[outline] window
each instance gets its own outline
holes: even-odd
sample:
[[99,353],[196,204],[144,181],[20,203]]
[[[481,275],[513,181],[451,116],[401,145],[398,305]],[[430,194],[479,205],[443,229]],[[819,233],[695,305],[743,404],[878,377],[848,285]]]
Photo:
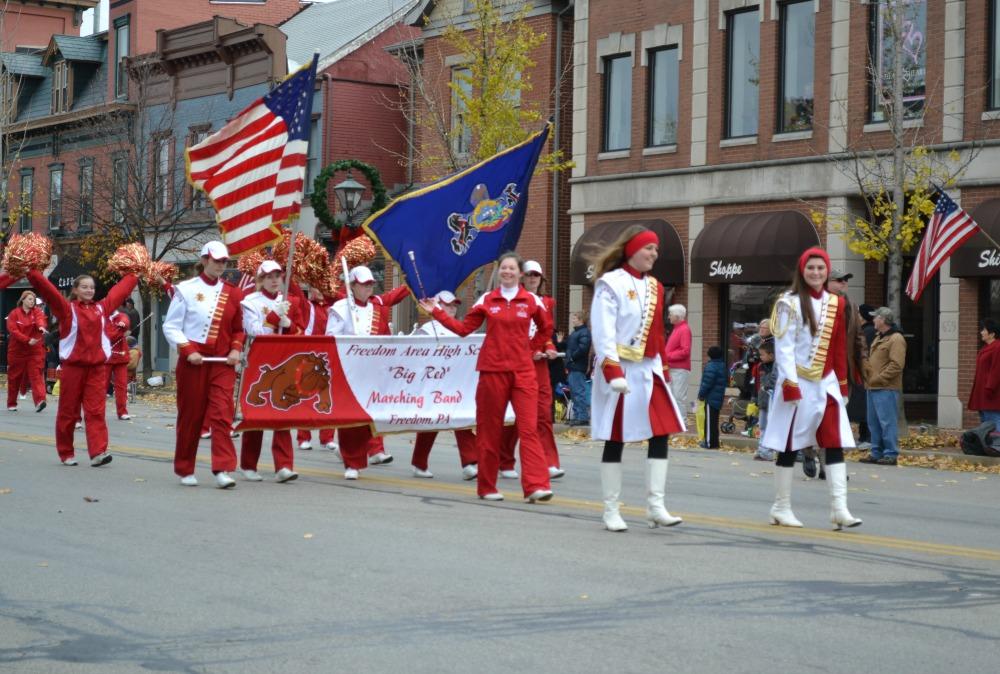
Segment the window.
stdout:
[[68,111],[71,106],[71,88],[70,84],[71,74],[71,68],[69,63],[64,60],[54,64],[51,97],[51,113],[55,114]]
[[171,137],[164,137],[154,141],[153,164],[155,198],[154,202],[154,211],[159,214],[168,212],[170,205],[171,179],[170,170],[170,159]]
[[124,222],[127,209],[128,189],[128,169],[127,158],[124,156],[117,156],[113,159],[112,184],[113,189],[112,200],[112,215],[114,223],[121,224]]
[[[872,66],[873,79],[870,83],[870,122],[884,122],[890,119],[892,110],[894,57],[898,54],[902,62],[902,78],[903,114],[905,118],[919,118],[923,113],[926,85],[926,0],[908,0],[902,4],[872,0],[870,33]],[[894,37],[894,27],[897,11],[901,13],[902,31],[899,40]]]
[[55,165],[50,167],[49,197],[48,210],[48,226],[50,231],[59,231],[61,227],[62,219],[63,183],[63,165]]
[[129,15],[117,18],[114,23],[115,29],[115,96],[119,98],[127,98],[128,90],[128,76],[124,61],[129,55],[129,45],[130,41],[129,34]]
[[304,195],[310,195],[313,191],[313,182],[322,170],[320,153],[322,146],[322,132],[321,117],[315,113],[312,117],[304,186]]
[[466,121],[466,116],[468,111],[466,102],[472,95],[471,71],[467,68],[457,68],[452,71],[452,121],[451,125],[453,154],[460,156],[466,156],[471,152],[472,132]]
[[77,219],[78,230],[83,231],[88,231],[91,229],[93,220],[93,190],[94,168],[92,159],[87,158],[80,160],[79,167],[79,207]]
[[[209,202],[206,194],[202,191],[191,187],[191,199],[190,206],[193,211],[202,211],[209,208]],[[194,146],[200,143],[210,136],[212,132],[210,124],[200,126],[191,128],[190,145]],[[312,148],[312,139],[310,139],[310,151]]]
[[759,44],[759,9],[755,8],[727,14],[727,40],[726,63],[727,76],[726,99],[726,120],[725,137],[730,138],[756,135],[758,130],[759,80],[760,53]]
[[989,82],[989,109],[1000,109],[1000,44],[997,43],[1000,39],[1000,0],[993,0],[990,4],[989,35],[989,46],[990,56],[989,67],[990,71]]
[[19,227],[19,232],[31,232],[33,224],[32,220],[33,212],[33,197],[34,187],[33,183],[34,169],[22,169],[20,173],[20,179],[21,195],[20,204]]
[[648,60],[650,64],[648,93],[649,91],[647,131],[647,147],[674,145],[677,139],[679,85],[678,60],[678,49],[673,47],[650,51]]
[[0,123],[9,123],[14,121],[17,117],[18,112],[17,99],[19,91],[18,84],[18,78],[8,72],[4,72],[1,77],[0,82]]
[[604,64],[603,141],[602,150],[607,152],[629,149],[631,141],[632,58],[630,54],[605,57]]
[[781,5],[781,68],[779,114],[778,128],[780,132],[793,132],[811,129],[814,109],[814,79],[815,5],[811,0],[800,0]]

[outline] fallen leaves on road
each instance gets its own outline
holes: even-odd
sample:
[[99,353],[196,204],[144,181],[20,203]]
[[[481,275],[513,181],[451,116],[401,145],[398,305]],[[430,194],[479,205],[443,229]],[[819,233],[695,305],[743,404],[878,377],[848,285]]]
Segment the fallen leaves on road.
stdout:
[[84,496],[83,499],[86,502],[90,503],[94,503],[99,502],[99,499],[97,498],[92,497],[88,496]]
[[144,478],[138,477],[134,479],[134,482],[140,483],[142,482],[146,482],[146,479]]
[[9,494],[13,492],[13,489],[9,488],[0,488],[0,495],[4,495]]
[[303,537],[303,538],[307,540],[312,539],[314,538],[314,534],[310,533],[305,533]]
[[49,565],[50,564],[46,561],[41,561],[43,562],[39,562],[38,565],[40,567],[48,567]]

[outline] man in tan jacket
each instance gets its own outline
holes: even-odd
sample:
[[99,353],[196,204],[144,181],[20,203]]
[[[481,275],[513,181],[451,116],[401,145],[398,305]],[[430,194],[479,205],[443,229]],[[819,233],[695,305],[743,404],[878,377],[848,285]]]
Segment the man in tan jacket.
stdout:
[[898,454],[898,421],[897,411],[902,388],[902,375],[906,357],[906,341],[894,323],[894,313],[886,306],[873,311],[873,323],[876,330],[876,337],[871,345],[868,360],[864,362],[864,371],[867,393],[868,422],[871,433],[871,446],[870,455],[860,460],[865,463],[877,463],[883,465],[896,465]]

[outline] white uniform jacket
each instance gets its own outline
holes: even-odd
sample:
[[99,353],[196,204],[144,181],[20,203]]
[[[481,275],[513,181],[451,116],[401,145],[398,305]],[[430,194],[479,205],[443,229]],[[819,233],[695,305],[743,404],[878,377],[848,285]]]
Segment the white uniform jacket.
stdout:
[[[811,334],[797,295],[787,291],[777,299],[771,318],[771,328],[774,338],[777,379],[770,403],[767,426],[762,442],[763,446],[776,451],[797,450],[818,446],[817,434],[830,396],[838,405],[835,433],[839,432],[838,444],[828,446],[855,447],[842,391],[846,386],[846,363],[845,326],[839,297],[824,290],[820,298],[810,297],[810,309],[819,320],[816,335]],[[800,400],[787,400],[798,390]],[[843,371],[844,381],[838,379],[837,370]],[[835,364],[842,356],[844,365]]]
[[163,325],[164,336],[172,346],[177,347],[192,342],[200,344],[214,344],[214,335],[218,334],[224,307],[220,306],[220,301],[228,301],[228,292],[231,288],[220,280],[214,284],[207,284],[199,275],[173,286],[173,295]]
[[243,310],[243,319],[244,331],[248,337],[262,335],[277,334],[277,326],[268,322],[268,315],[276,311],[277,298],[271,299],[261,292],[257,291],[245,296],[241,303]]
[[[680,427],[684,429],[684,418],[677,406],[664,377],[661,354],[645,358],[646,343],[651,331],[657,329],[653,324],[660,295],[657,280],[648,274],[639,280],[623,269],[615,269],[603,275],[596,283],[591,310],[592,343],[596,356],[596,369],[600,370],[607,361],[618,363],[622,369],[630,391],[624,395],[622,426],[622,442],[644,441],[653,435],[649,411],[655,377],[661,380]],[[600,440],[611,440],[615,411],[621,394],[614,392],[601,372],[596,372],[593,378],[591,420],[592,438]]]
[[[374,323],[377,319],[375,304],[369,300],[364,307],[359,306],[353,298],[344,298],[334,303],[330,308],[326,331],[326,335],[346,335],[367,336],[373,333]],[[352,302],[354,306],[350,307],[348,302]]]

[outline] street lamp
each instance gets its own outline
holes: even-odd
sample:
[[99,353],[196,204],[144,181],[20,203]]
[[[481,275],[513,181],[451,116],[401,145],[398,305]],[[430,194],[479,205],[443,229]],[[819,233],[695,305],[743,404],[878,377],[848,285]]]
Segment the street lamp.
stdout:
[[362,196],[365,190],[365,186],[354,180],[350,170],[348,170],[347,178],[334,187],[334,191],[341,206],[346,213],[348,226],[352,225],[354,215],[360,204]]

